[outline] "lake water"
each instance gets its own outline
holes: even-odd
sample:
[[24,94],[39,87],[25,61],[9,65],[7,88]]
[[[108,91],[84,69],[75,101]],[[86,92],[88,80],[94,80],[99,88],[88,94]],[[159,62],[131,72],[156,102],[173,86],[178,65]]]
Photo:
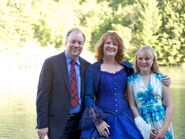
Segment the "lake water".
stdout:
[[[29,65],[25,66],[15,66],[13,61],[9,61],[8,62],[13,64],[3,64],[6,66],[2,66],[0,70],[0,139],[38,139],[35,128],[36,126],[35,100],[36,98],[36,90],[40,68],[40,64],[35,66],[35,68],[31,68]],[[176,139],[184,139],[185,125],[185,89],[184,85],[185,81],[185,69],[181,68],[167,67],[169,68],[163,68],[162,71],[170,76],[172,80],[171,88],[173,99],[175,106],[175,110],[173,122],[174,131]],[[0,59],[0,62],[7,62],[6,59]]]

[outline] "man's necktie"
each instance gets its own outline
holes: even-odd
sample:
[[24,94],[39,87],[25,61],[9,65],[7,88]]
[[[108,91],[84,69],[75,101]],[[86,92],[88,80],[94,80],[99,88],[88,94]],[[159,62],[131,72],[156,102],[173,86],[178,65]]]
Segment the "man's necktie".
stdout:
[[74,60],[71,61],[70,77],[70,84],[71,98],[71,104],[73,107],[77,107],[79,103],[78,91],[77,84],[76,74],[75,69],[75,65],[76,61]]

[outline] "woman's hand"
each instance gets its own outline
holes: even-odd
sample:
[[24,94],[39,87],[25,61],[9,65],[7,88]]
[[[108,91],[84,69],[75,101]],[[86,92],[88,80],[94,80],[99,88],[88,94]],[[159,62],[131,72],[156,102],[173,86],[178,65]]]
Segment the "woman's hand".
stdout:
[[163,85],[168,86],[172,85],[171,84],[171,80],[169,76],[165,75],[163,75],[162,81]]
[[96,127],[98,131],[101,136],[108,137],[110,133],[109,129],[107,128],[111,127],[104,121],[103,120],[100,124],[96,125]]

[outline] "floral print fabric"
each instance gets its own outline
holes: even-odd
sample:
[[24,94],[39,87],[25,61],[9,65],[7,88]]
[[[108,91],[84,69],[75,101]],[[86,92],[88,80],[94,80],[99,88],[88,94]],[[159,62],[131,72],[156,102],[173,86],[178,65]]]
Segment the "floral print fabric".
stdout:
[[[128,78],[128,84],[132,86],[134,94],[135,100],[136,105],[138,109],[138,111],[141,117],[154,128],[158,131],[162,128],[166,113],[166,108],[164,103],[163,102],[163,95],[162,93],[163,89],[161,79],[162,81],[162,74],[157,73],[153,73],[150,75],[150,79],[148,85],[145,85],[142,75],[140,73],[136,73]],[[164,139],[173,139],[173,130],[171,124],[170,126],[164,137]]]

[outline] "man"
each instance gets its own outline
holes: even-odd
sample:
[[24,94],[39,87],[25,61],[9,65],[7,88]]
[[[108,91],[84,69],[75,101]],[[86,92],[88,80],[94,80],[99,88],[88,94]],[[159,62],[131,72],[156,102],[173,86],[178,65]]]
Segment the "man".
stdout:
[[65,51],[60,54],[51,57],[45,60],[40,75],[38,86],[36,105],[37,109],[37,121],[38,135],[40,139],[44,139],[45,136],[48,135],[49,139],[78,139],[80,135],[80,131],[78,129],[78,125],[81,114],[83,108],[82,104],[84,92],[84,76],[86,68],[91,64],[79,56],[82,51],[85,41],[85,35],[81,30],[77,28],[73,28],[67,33],[66,38],[66,47]]

